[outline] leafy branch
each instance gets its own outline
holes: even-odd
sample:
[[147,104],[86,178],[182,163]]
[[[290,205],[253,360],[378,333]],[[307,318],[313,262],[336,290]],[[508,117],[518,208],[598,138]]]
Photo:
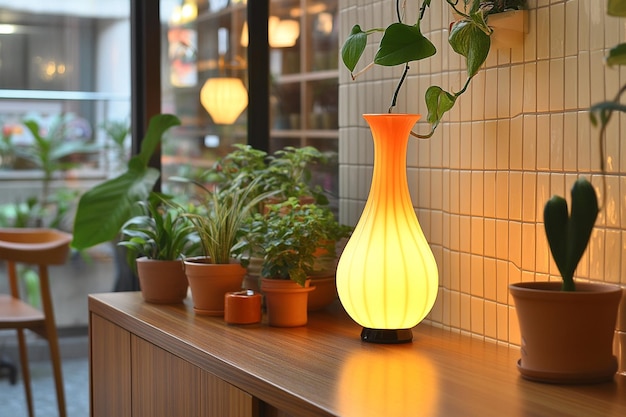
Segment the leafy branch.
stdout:
[[[341,55],[344,64],[354,79],[374,65],[389,66],[404,65],[404,69],[398,84],[393,94],[389,112],[396,106],[398,94],[407,76],[410,62],[428,58],[436,54],[437,50],[431,41],[422,34],[420,25],[432,0],[422,0],[417,21],[413,26],[402,22],[402,16],[405,5],[400,0],[396,0],[396,12],[398,21],[384,28],[375,28],[364,31],[358,24],[353,27],[342,48]],[[492,29],[487,24],[487,16],[498,1],[472,1],[469,10],[458,8],[459,0],[446,0],[447,4],[460,16],[460,20],[452,24],[448,41],[453,50],[465,58],[467,69],[467,79],[460,91],[450,93],[439,86],[430,86],[425,93],[425,100],[428,111],[427,120],[431,126],[430,132],[424,135],[420,135],[413,132],[411,134],[419,138],[428,138],[432,136],[443,117],[454,105],[458,97],[466,91],[472,79],[486,60],[490,49]],[[383,32],[374,60],[362,70],[355,73],[355,69],[365,49],[368,35]],[[468,5],[471,0],[464,0],[464,6]]]

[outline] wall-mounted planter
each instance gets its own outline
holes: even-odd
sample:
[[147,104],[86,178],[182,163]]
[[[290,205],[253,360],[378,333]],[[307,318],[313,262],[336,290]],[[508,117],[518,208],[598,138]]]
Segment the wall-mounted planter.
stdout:
[[[528,10],[513,10],[489,15],[488,22],[489,26],[494,30],[491,36],[491,50],[493,51],[498,49],[513,48],[519,47],[523,45],[524,35],[529,32],[528,19]],[[454,22],[458,21],[461,17],[455,13],[452,13]]]
[[513,10],[509,11],[490,15],[488,20],[489,26],[494,29],[491,39],[492,42],[491,47],[492,50],[518,47],[523,45],[524,36],[528,31],[528,10]]

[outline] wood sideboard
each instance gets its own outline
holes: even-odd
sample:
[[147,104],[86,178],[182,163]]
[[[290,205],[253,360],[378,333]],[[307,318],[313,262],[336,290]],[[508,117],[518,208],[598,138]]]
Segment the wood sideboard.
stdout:
[[91,417],[131,416],[158,417],[320,416],[379,417],[408,416],[551,416],[626,416],[626,377],[616,376],[615,382],[585,386],[564,386],[536,383],[521,379],[515,366],[520,351],[422,324],[414,328],[414,343],[400,345],[373,345],[359,341],[360,328],[347,316],[338,303],[322,311],[310,313],[308,326],[297,328],[273,328],[264,324],[243,326],[226,325],[221,318],[195,316],[189,300],[180,305],[157,305],[145,303],[138,292],[97,294],[89,297]]

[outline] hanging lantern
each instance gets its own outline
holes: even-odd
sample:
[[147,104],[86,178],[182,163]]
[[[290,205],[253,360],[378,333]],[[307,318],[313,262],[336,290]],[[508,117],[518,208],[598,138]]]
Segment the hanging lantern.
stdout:
[[241,79],[232,77],[219,77],[208,79],[203,86],[200,93],[200,100],[203,106],[207,111],[215,124],[233,124],[248,105],[248,93]]
[[300,34],[300,26],[298,20],[288,19],[282,20],[275,16],[270,16],[268,23],[269,46],[273,48],[282,48],[294,46]]

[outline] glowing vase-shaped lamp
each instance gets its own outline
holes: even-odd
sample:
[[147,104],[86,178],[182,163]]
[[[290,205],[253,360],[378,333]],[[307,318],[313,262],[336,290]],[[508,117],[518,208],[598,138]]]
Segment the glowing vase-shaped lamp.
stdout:
[[219,124],[233,124],[239,116],[248,105],[248,93],[240,78],[228,77],[209,78],[203,86],[200,92],[200,97],[201,103],[210,115],[214,123]]
[[438,289],[438,270],[434,257],[417,219],[409,193],[406,170],[406,157],[409,133],[420,115],[390,114],[364,115],[372,132],[374,144],[374,166],[370,192],[361,217],[339,260],[336,277],[340,301],[350,316],[363,327],[361,338],[365,341],[379,343],[402,343],[412,341],[412,328],[427,316],[435,301]]

